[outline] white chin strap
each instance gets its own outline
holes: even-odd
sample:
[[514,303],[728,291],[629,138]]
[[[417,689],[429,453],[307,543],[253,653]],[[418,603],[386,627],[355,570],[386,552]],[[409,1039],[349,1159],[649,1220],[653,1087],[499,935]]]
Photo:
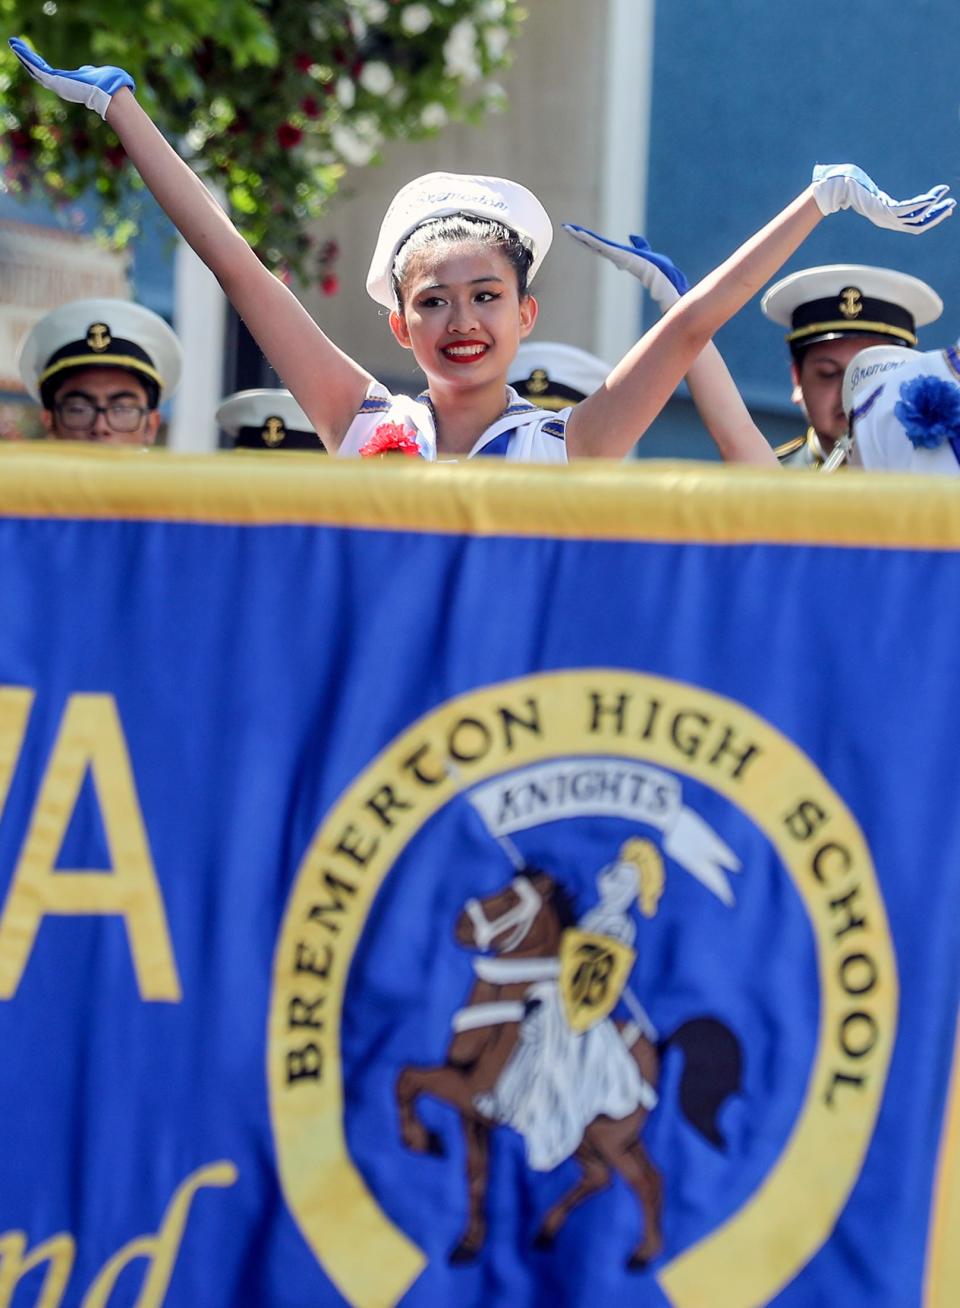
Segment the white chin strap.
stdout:
[[482,904],[475,897],[465,903],[465,910],[471,922],[477,947],[482,950],[490,948],[492,942],[504,932],[510,932],[509,936],[498,945],[498,952],[508,952],[516,948],[528,934],[543,903],[543,899],[527,877],[517,877],[511,883],[511,888],[517,896],[517,903],[499,916],[491,920],[486,917]]

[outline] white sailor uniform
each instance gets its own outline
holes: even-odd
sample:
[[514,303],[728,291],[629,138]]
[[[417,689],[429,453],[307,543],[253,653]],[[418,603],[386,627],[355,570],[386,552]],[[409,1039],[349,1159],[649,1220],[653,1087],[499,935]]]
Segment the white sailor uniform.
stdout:
[[[466,457],[502,457],[509,461],[560,464],[568,463],[565,437],[565,426],[571,407],[555,413],[546,411],[519,397],[511,387],[507,387],[507,405],[500,417],[481,434]],[[394,423],[402,426],[418,446],[423,457],[431,461],[437,461],[435,416],[427,391],[415,397],[391,393],[381,383],[373,382],[338,451],[339,456],[357,456],[383,423]]]
[[[900,366],[872,376],[869,370],[861,367],[862,379],[852,390],[849,410],[855,442],[856,462],[866,469],[960,477],[960,344],[935,351],[908,354]],[[868,351],[864,351],[848,364],[848,373],[867,360]],[[910,389],[926,387],[934,388],[923,402]]]

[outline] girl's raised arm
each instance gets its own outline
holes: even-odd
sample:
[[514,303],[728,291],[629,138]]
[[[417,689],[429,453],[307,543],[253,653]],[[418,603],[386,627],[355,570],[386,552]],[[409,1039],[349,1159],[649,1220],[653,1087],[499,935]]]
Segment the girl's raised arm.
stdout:
[[826,214],[852,207],[876,225],[914,234],[930,229],[952,213],[956,201],[946,198],[947,186],[938,186],[908,201],[896,201],[884,193],[856,166],[845,164],[816,167],[811,184],[768,224],[745,243],[732,256],[688,292],[640,340],[610,374],[604,386],[576,407],[567,422],[567,448],[572,457],[624,457],[650,424],[716,331],[772,277]]
[[[754,422],[718,349],[711,340],[690,366],[686,379],[695,407],[724,460],[779,467],[776,455]],[[664,314],[690,289],[686,277],[667,256],[654,252],[644,238],[632,235],[628,246],[619,244],[577,225],[564,224],[565,230],[581,244],[611,261],[615,266],[637,278]]]
[[76,70],[54,70],[16,37],[9,43],[30,75],[65,99],[91,107],[108,122],[153,195],[191,246],[212,271],[264,353],[302,407],[328,449],[336,449],[363,400],[372,377],[330,341],[287,287],[265,268],[198,177],[177,154],[136,101],[133,81],[121,68],[85,66]]

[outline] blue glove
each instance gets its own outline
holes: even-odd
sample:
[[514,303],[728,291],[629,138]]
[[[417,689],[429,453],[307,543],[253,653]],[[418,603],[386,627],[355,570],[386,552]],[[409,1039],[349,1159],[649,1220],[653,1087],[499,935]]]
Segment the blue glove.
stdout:
[[685,276],[668,257],[653,251],[645,239],[636,235],[630,235],[630,245],[618,244],[586,228],[573,224],[563,224],[564,229],[581,244],[606,258],[621,270],[631,273],[641,282],[664,313],[690,287]]
[[135,90],[135,83],[128,73],[114,66],[99,67],[88,65],[69,71],[52,68],[20,39],[9,38],[9,44],[28,73],[43,86],[53,91],[64,100],[85,105],[104,118],[112,97],[117,91],[125,87]]
[[938,224],[953,212],[956,202],[953,198],[944,198],[949,188],[945,185],[936,186],[926,193],[905,201],[897,201],[879,189],[869,176],[853,164],[815,165],[812,178],[814,197],[822,213],[829,214],[845,208],[852,208],[878,226],[912,234],[919,234]]

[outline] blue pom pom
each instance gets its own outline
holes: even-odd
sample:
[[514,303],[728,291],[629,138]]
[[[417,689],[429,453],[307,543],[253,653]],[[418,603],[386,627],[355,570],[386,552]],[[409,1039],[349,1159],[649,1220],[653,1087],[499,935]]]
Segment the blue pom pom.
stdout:
[[894,415],[904,428],[907,436],[916,448],[934,449],[950,438],[960,438],[960,386],[933,375],[923,375],[904,382],[900,387],[900,399],[894,408]]

